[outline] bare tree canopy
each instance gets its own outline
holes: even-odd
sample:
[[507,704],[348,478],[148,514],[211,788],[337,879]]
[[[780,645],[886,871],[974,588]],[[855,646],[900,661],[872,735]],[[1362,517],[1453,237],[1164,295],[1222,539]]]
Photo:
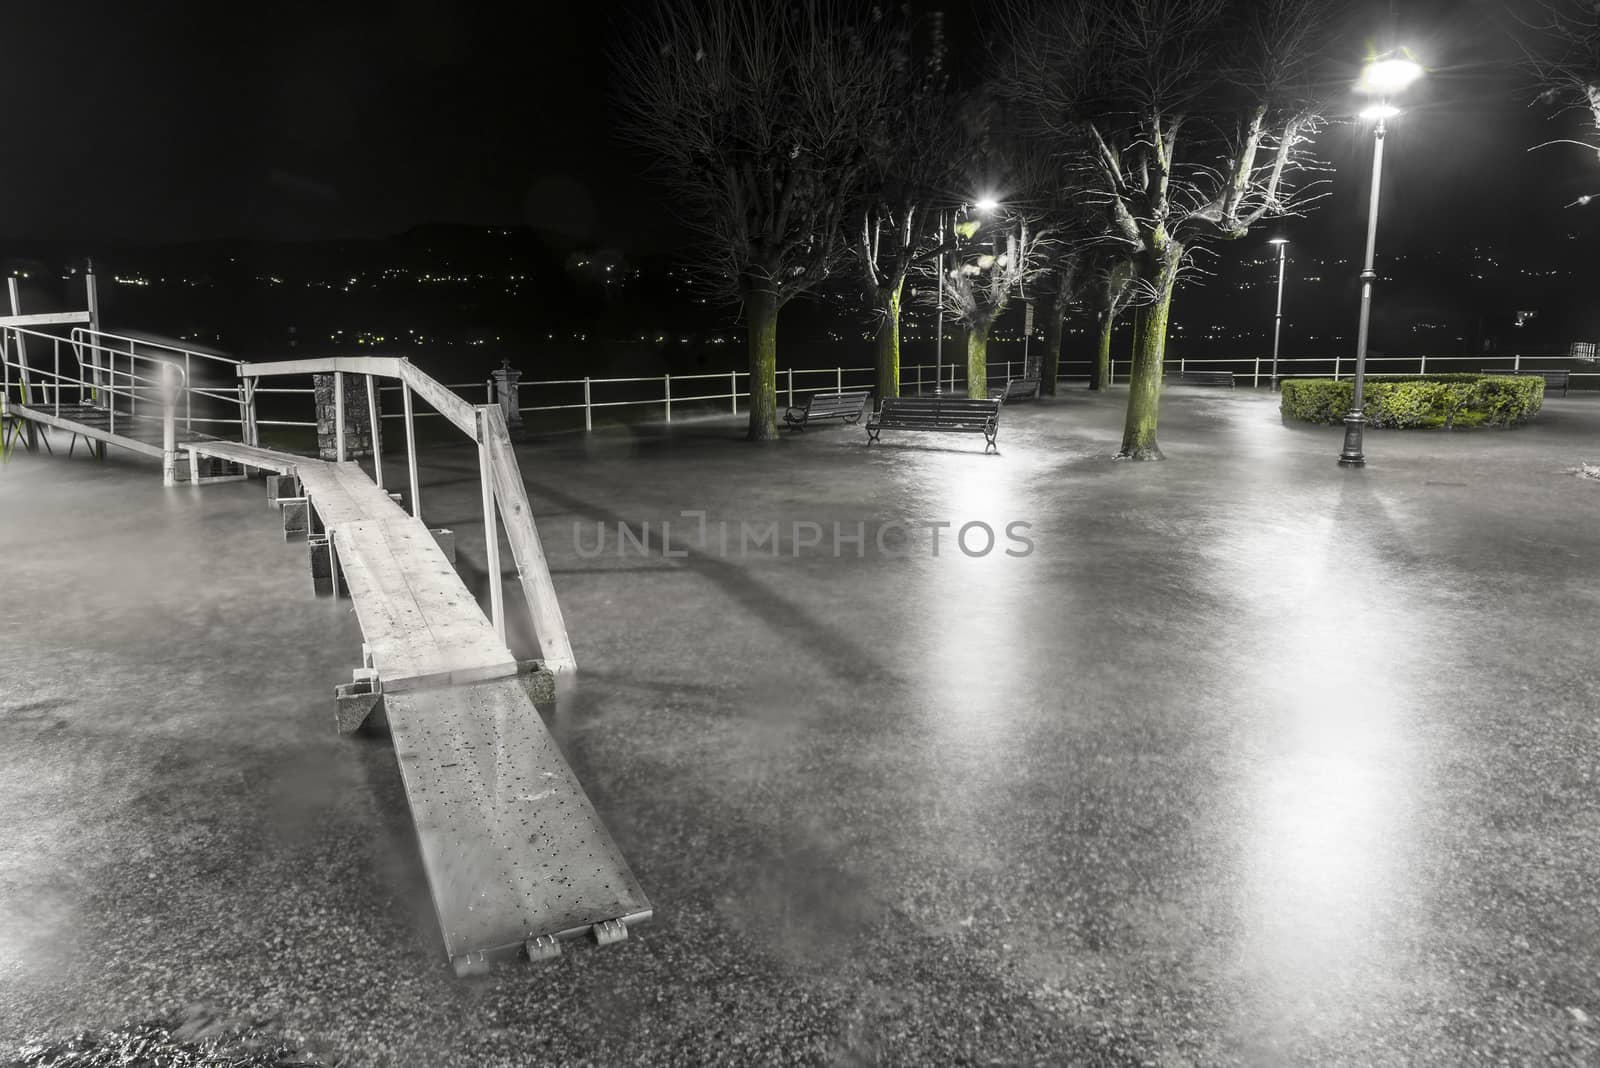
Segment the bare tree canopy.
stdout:
[[671,188],[682,220],[703,238],[696,275],[722,297],[741,302],[750,336],[752,439],[776,437],[775,365],[777,315],[789,300],[822,284],[840,265],[844,215],[858,200],[869,152],[884,123],[889,71],[879,25],[863,11],[822,0],[703,0],[693,4],[664,2],[635,28],[615,62],[627,135],[653,157],[655,174]]
[[970,153],[968,127],[961,121],[959,97],[948,82],[942,13],[914,16],[907,6],[888,34],[893,46],[884,61],[889,67],[889,93],[884,125],[867,157],[865,188],[852,232],[863,295],[871,311],[876,338],[875,375],[879,399],[899,395],[899,323],[906,277],[914,268],[938,255],[943,239],[938,222],[939,210],[959,198],[953,191]]
[[[1557,113],[1578,113],[1585,141],[1561,139],[1544,144],[1572,144],[1600,154],[1600,0],[1539,0],[1521,17],[1523,44],[1529,67],[1536,82],[1537,102]],[[1572,203],[1587,204],[1593,197],[1585,195]]]
[[1135,259],[1136,284],[1148,305],[1136,344],[1122,457],[1159,459],[1155,428],[1170,302],[1186,250],[1197,241],[1239,238],[1261,220],[1302,210],[1312,189],[1310,143],[1322,122],[1312,89],[1327,27],[1322,0],[1085,0],[1070,4],[1014,0],[1006,10],[1009,48],[1001,57],[1004,90],[1025,106],[1038,133],[1051,139],[1072,170],[1085,199],[1102,212],[1107,232]]

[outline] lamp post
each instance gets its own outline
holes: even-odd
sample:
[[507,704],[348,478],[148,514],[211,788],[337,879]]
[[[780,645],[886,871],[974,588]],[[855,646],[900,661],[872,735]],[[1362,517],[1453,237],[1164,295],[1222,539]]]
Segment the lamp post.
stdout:
[[1285,270],[1285,252],[1288,239],[1282,236],[1276,236],[1269,239],[1269,243],[1278,247],[1278,281],[1276,311],[1274,324],[1271,381],[1271,391],[1277,391],[1279,387],[1278,367],[1281,333]]
[[1365,421],[1363,406],[1364,373],[1369,331],[1372,290],[1375,279],[1375,242],[1379,208],[1383,149],[1387,120],[1400,112],[1388,103],[1387,98],[1399,92],[1422,74],[1422,68],[1409,59],[1389,57],[1370,61],[1363,70],[1358,89],[1378,97],[1378,102],[1360,112],[1362,118],[1376,120],[1373,164],[1364,265],[1361,275],[1362,288],[1352,406],[1344,419],[1345,435],[1343,447],[1338,459],[1340,465],[1350,467],[1364,466],[1363,439]]
[[[937,314],[936,323],[936,371],[935,394],[942,394],[943,287],[946,279],[946,255],[941,251],[938,258],[938,285],[936,293]],[[987,215],[998,208],[998,203],[994,198],[986,196],[977,201],[974,206],[978,212]],[[940,216],[940,242],[942,246],[945,234],[953,232],[953,223],[946,225],[945,214],[942,210]],[[958,211],[964,215],[969,207],[963,203]]]

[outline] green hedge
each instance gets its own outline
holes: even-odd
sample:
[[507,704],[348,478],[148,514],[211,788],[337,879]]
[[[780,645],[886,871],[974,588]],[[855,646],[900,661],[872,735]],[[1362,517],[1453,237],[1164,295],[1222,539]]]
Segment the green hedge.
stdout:
[[[1437,374],[1424,376],[1370,376],[1365,379],[1364,408],[1368,425],[1379,428],[1515,426],[1528,421],[1541,409],[1545,383],[1541,376],[1493,376],[1474,374]],[[1285,379],[1281,384],[1281,412],[1285,418],[1332,425],[1341,423],[1352,405],[1353,383],[1350,379]]]

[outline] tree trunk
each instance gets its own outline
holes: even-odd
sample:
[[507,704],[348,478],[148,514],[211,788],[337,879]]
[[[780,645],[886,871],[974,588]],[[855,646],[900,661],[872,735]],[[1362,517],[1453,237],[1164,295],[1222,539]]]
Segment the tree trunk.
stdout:
[[1110,311],[1102,311],[1098,346],[1090,381],[1090,390],[1102,390],[1108,387],[1110,378],[1111,350],[1115,321],[1114,317]]
[[1045,396],[1055,396],[1057,392],[1057,381],[1059,373],[1059,360],[1064,331],[1065,313],[1057,310],[1053,300],[1048,306],[1040,368],[1040,395]]
[[776,440],[778,436],[776,409],[776,334],[779,306],[775,296],[769,292],[753,291],[746,297],[744,307],[748,333],[748,353],[750,377],[750,398],[748,439],[754,441]]
[[903,276],[889,288],[881,292],[879,328],[876,340],[875,377],[878,404],[887,398],[899,397],[900,381],[900,318],[904,280]]
[[968,398],[982,399],[987,397],[987,347],[990,324],[986,323],[969,325],[968,336],[968,357],[967,362]]
[[1143,309],[1139,318],[1129,388],[1129,399],[1123,441],[1117,459],[1158,460],[1163,458],[1156,439],[1157,421],[1169,314],[1182,248],[1177,242],[1169,239],[1159,244],[1153,267],[1154,277],[1149,279],[1156,293],[1155,301]]

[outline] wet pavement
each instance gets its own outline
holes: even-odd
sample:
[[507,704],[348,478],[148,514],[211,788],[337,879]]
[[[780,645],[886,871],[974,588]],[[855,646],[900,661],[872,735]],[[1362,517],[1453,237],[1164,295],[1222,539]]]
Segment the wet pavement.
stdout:
[[[1172,387],[1164,402],[1161,464],[1114,464],[1124,394],[1067,396],[1005,411],[996,458],[971,436],[903,435],[867,449],[860,428],[815,429],[770,446],[746,445],[729,419],[528,441],[519,450],[581,671],[577,693],[550,714],[552,729],[657,910],[628,942],[459,982],[443,959],[392,752],[384,740],[335,737],[330,692],[358,664],[360,635],[348,604],[311,598],[303,545],[285,545],[259,482],[164,490],[151,463],[14,456],[0,486],[0,1057],[27,1037],[150,1017],[196,1001],[261,1018],[329,1058],[356,1064],[1590,1065],[1600,1063],[1600,680],[1593,668],[1600,483],[1573,471],[1600,458],[1600,397],[1553,398],[1533,426],[1512,431],[1368,432],[1366,470],[1338,468],[1339,429],[1283,426],[1268,395]],[[484,582],[474,452],[430,452],[422,492],[427,518],[457,530],[468,585]]]

